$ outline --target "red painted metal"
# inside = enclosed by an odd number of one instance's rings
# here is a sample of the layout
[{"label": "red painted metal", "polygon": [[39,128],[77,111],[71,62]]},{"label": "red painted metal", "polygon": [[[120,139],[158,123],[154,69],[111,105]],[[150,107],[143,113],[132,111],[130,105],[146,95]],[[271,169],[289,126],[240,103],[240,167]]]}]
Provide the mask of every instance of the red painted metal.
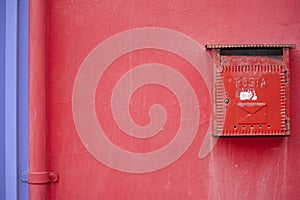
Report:
[{"label": "red painted metal", "polygon": [[226,49],[239,48],[293,48],[297,47],[293,44],[207,44],[206,47],[208,49],[221,49],[228,48]]},{"label": "red painted metal", "polygon": [[[205,57],[205,44],[214,43],[266,44],[287,43],[295,43],[297,48],[290,50],[290,66],[299,66],[300,60],[299,46],[300,40],[299,6],[298,1],[277,0],[273,1],[236,1],[232,0],[188,1],[140,1],[136,0],[120,1],[105,0],[101,1],[83,0],[72,1],[50,0],[48,4],[47,117],[49,170],[59,172],[60,178],[56,184],[49,185],[48,199],[203,199],[297,199],[300,185],[299,161],[300,145],[300,130],[296,122],[300,120],[300,67],[292,67],[290,75],[291,135],[287,137],[248,137],[220,138],[206,157],[199,158],[199,151],[210,124],[212,104],[210,93],[210,73],[200,74],[212,70],[209,58]],[[194,118],[181,117],[183,112],[181,106],[191,105],[195,101],[200,104],[192,107],[188,114],[199,117],[198,123],[189,126],[183,132],[189,136],[195,134],[192,143],[180,157],[172,163],[160,169],[145,173],[140,172],[134,173],[123,170],[124,165],[130,170],[146,167],[138,164],[154,159],[145,159],[144,154],[148,152],[154,152],[167,144],[172,143],[182,123],[194,122]],[[157,124],[166,119],[165,127],[158,129],[158,134],[143,138],[138,135],[124,131],[129,123],[117,125],[115,119],[129,116],[139,127],[143,127],[151,123],[151,119],[160,119]],[[179,74],[179,80],[186,79],[193,91],[179,89],[187,101],[182,102],[170,87],[158,83],[157,79],[165,76],[165,80],[172,80],[175,87],[182,87],[181,83],[173,78],[173,74]],[[159,27],[177,32],[162,30],[133,36],[136,29],[141,27]],[[131,93],[137,82],[147,81],[149,77],[156,78],[156,82],[151,82]],[[159,68],[163,65],[170,66],[153,72],[149,67],[148,63],[160,63],[153,68]],[[78,115],[74,115],[74,91],[76,91],[75,101],[81,105]],[[129,52],[123,52],[138,45],[148,45],[146,49],[135,49]],[[78,121],[81,112],[86,113],[94,109],[93,115],[85,115]],[[126,159],[116,151],[124,153],[137,156]],[[95,91],[88,87],[78,92],[78,88],[91,85],[94,87],[98,83]],[[149,76],[141,75],[139,70],[147,68]],[[163,154],[158,159],[165,159],[173,154]],[[149,47],[170,47],[172,51]],[[155,104],[163,105],[165,112],[156,106],[150,107]],[[161,73],[168,70],[173,71],[172,75]],[[196,134],[188,129],[197,127]],[[123,101],[122,97],[127,95],[132,97]],[[101,63],[112,57],[112,62]],[[100,160],[111,158],[111,163]],[[31,102],[31,113],[35,104]],[[105,71],[99,76],[100,69]],[[179,46],[178,41],[185,41]],[[97,148],[97,141],[102,142]],[[103,64],[108,66],[103,70]],[[120,50],[125,54],[119,55]],[[116,93],[114,87],[119,88]],[[82,130],[89,130],[82,134]],[[90,140],[86,142],[86,135]],[[181,49],[183,54],[178,55]],[[179,141],[178,148],[182,147]],[[193,39],[188,39],[181,34]],[[33,97],[40,95],[36,93]]]},{"label": "red painted metal", "polygon": [[58,181],[58,175],[54,173],[50,172],[30,172],[32,173],[28,173],[28,178],[27,182],[30,184],[46,184],[56,182]]},{"label": "red painted metal", "polygon": [[[264,44],[257,45],[254,44],[250,45],[207,45],[207,49],[214,49],[212,52],[214,72],[214,99],[215,125],[213,135],[218,136],[251,136],[274,135],[290,135],[290,113],[288,104],[290,98],[288,93],[290,80],[288,75],[290,71],[289,60],[288,47],[295,47],[295,45],[262,45]],[[224,49],[232,49],[227,53],[222,53]]]},{"label": "red painted metal", "polygon": [[[47,20],[47,5],[46,0],[30,0],[29,7],[29,80],[29,166],[28,179],[29,183],[39,183],[41,182],[39,177],[35,176],[35,174],[44,174],[43,177],[47,179],[48,173],[46,173],[48,168],[47,163],[47,153],[46,148],[47,144],[46,135],[46,77],[47,53],[47,40],[46,36],[47,32],[46,28]],[[30,200],[40,200],[47,199],[47,184],[29,184]]]}]

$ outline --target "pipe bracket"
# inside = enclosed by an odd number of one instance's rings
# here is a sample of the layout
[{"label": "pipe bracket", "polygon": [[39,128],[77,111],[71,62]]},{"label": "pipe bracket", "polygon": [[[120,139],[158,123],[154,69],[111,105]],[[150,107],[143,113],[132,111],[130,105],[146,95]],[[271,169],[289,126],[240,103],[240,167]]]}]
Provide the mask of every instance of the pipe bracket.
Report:
[{"label": "pipe bracket", "polygon": [[23,182],[27,182],[29,184],[36,184],[40,185],[43,184],[47,184],[54,183],[58,181],[58,175],[57,173],[49,172],[28,172],[24,173],[23,172],[21,179]]}]

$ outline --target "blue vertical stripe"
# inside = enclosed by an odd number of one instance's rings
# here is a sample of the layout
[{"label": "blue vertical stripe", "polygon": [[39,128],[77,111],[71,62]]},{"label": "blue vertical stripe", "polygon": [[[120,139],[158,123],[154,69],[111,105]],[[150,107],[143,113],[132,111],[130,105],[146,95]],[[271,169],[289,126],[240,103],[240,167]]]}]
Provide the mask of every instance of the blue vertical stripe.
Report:
[{"label": "blue vertical stripe", "polygon": [[5,176],[5,190],[6,200],[17,200],[17,6],[18,0],[10,0],[6,2],[6,24],[5,59]]},{"label": "blue vertical stripe", "polygon": [[6,6],[5,1],[0,1],[0,199],[5,199],[5,121],[4,123],[5,117],[5,65],[5,16]]},{"label": "blue vertical stripe", "polygon": [[18,161],[18,200],[27,200],[29,196],[28,191],[28,185],[26,182],[22,182],[21,177],[22,173],[27,172],[28,168],[28,16],[28,0],[20,0],[18,6],[18,95],[17,99],[18,103]]}]

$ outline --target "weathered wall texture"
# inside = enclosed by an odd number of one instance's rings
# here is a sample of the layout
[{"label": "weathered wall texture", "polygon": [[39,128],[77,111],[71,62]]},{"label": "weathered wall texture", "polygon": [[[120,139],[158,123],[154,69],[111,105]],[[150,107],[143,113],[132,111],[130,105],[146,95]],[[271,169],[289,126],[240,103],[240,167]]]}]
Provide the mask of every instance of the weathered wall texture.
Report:
[{"label": "weathered wall texture", "polygon": [[[297,199],[300,185],[300,129],[298,125],[300,118],[300,28],[300,2],[296,0],[249,1],[223,0],[191,1],[173,0],[138,0],[118,1],[74,0],[66,1],[51,0],[48,6],[48,63],[47,70],[48,78],[47,89],[49,170],[59,173],[59,182],[49,186],[49,199]],[[211,59],[204,46],[208,44],[227,44],[225,43],[244,44],[266,44],[291,43],[296,44],[296,48],[291,50],[291,137],[281,137],[220,138],[212,150],[206,149],[209,154],[203,158],[199,158],[199,151],[209,130],[212,104],[210,96],[212,81],[210,76],[211,68]],[[136,29],[142,27],[154,27],[150,29]],[[162,105],[150,108],[154,104]]]}]

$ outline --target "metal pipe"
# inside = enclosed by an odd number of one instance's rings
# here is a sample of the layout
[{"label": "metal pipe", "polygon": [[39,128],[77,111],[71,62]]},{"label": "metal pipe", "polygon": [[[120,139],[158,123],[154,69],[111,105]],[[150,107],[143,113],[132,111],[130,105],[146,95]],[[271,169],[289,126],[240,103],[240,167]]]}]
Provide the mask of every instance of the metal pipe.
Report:
[{"label": "metal pipe", "polygon": [[47,183],[35,183],[34,179],[35,175],[44,174],[48,172],[47,165],[46,124],[46,76],[47,54],[47,0],[30,0],[29,5],[29,170],[28,174],[29,190],[29,196],[31,200],[42,200],[47,199]]}]

